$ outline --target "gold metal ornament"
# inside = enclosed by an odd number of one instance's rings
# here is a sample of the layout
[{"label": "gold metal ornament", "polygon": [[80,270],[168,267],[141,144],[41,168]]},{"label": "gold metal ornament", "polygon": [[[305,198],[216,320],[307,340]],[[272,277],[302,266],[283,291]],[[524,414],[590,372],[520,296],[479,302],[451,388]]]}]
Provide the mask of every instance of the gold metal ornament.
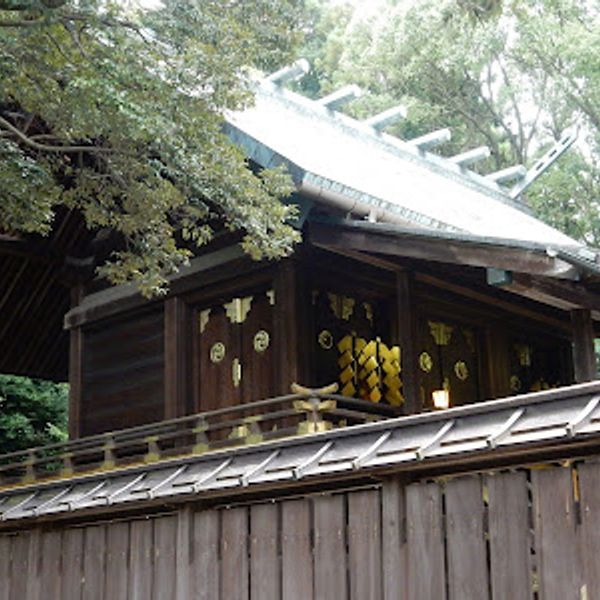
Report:
[{"label": "gold metal ornament", "polygon": [[468,366],[464,361],[457,361],[454,366],[454,372],[457,378],[461,381],[466,381],[469,375]]},{"label": "gold metal ornament", "polygon": [[256,352],[261,353],[265,352],[268,348],[270,343],[270,338],[269,333],[265,330],[259,330],[255,335],[253,341],[253,345]]},{"label": "gold metal ornament", "polygon": [[210,361],[216,364],[221,362],[225,357],[226,353],[226,349],[225,345],[221,342],[215,342],[210,349]]},{"label": "gold metal ornament", "polygon": [[328,297],[330,302],[330,306],[333,313],[338,319],[349,320],[354,311],[355,301],[353,298],[342,296],[332,293],[328,293]]},{"label": "gold metal ornament", "polygon": [[333,336],[329,330],[323,329],[318,335],[318,342],[321,348],[328,350],[332,349],[334,342]]},{"label": "gold metal ornament", "polygon": [[520,379],[517,375],[512,375],[510,378],[510,389],[515,392],[521,391],[520,390],[522,385]]},{"label": "gold metal ornament", "polygon": [[374,321],[373,312],[373,308],[371,304],[367,302],[364,302],[363,305],[365,312],[365,316],[372,326],[373,324],[373,319]]},{"label": "gold metal ornament", "polygon": [[270,305],[274,306],[276,302],[275,292],[273,289],[267,291],[266,294],[267,297]]},{"label": "gold metal ornament", "polygon": [[232,323],[243,323],[245,320],[251,308],[251,304],[253,299],[252,295],[244,298],[235,298],[230,302],[223,305],[226,311],[226,315]]},{"label": "gold metal ornament", "polygon": [[526,344],[521,344],[519,343],[514,346],[518,356],[519,364],[524,367],[528,367],[531,366],[531,359],[532,351],[531,347]]},{"label": "gold metal ornament", "polygon": [[431,334],[435,341],[437,346],[447,346],[450,341],[453,329],[453,327],[442,322],[437,322],[429,321],[428,323],[430,330]]},{"label": "gold metal ornament", "polygon": [[235,387],[239,387],[242,377],[242,366],[240,361],[237,357],[232,360],[232,380]]},{"label": "gold metal ornament", "polygon": [[428,352],[424,351],[419,355],[419,367],[423,372],[428,373],[432,371],[433,365],[433,360],[431,356]]},{"label": "gold metal ornament", "polygon": [[199,329],[200,333],[203,333],[209,320],[211,309],[207,309],[199,312],[198,320],[199,324]]}]

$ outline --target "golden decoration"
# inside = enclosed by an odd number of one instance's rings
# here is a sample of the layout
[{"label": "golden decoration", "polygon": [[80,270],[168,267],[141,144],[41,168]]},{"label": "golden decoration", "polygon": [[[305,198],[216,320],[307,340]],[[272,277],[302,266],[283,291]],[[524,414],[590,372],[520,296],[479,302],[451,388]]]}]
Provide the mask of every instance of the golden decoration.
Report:
[{"label": "golden decoration", "polygon": [[215,342],[210,349],[210,358],[211,362],[215,363],[220,363],[225,357],[226,353],[226,349],[225,345],[221,342]]},{"label": "golden decoration", "polygon": [[428,321],[429,328],[432,335],[435,341],[437,346],[447,346],[450,341],[453,329],[453,327],[442,322],[438,322]]},{"label": "golden decoration", "polygon": [[253,341],[253,346],[256,352],[260,353],[264,352],[268,349],[270,342],[270,337],[269,333],[265,330],[259,330],[255,335]]},{"label": "golden decoration", "polygon": [[321,347],[325,350],[329,350],[333,347],[334,341],[333,336],[329,330],[323,329],[318,335],[318,342]]},{"label": "golden decoration", "polygon": [[242,366],[240,361],[237,357],[232,360],[232,379],[234,387],[239,387],[242,377]]},{"label": "golden decoration", "polygon": [[371,304],[367,302],[364,302],[363,305],[365,312],[365,316],[372,326],[374,321],[373,312],[373,308]]},{"label": "golden decoration", "polygon": [[428,373],[432,371],[433,365],[433,360],[431,356],[428,352],[424,351],[419,355],[419,367],[423,372]]},{"label": "golden decoration", "polygon": [[235,298],[230,302],[223,305],[226,311],[226,315],[232,323],[243,323],[245,320],[251,308],[251,304],[253,299],[252,295],[244,298]]},{"label": "golden decoration", "polygon": [[514,346],[518,356],[519,364],[524,367],[531,367],[531,360],[532,350],[530,346],[526,344],[521,344],[519,343]]},{"label": "golden decoration", "polygon": [[520,390],[522,385],[520,379],[517,375],[512,375],[510,378],[510,389],[515,392],[521,391]]},{"label": "golden decoration", "polygon": [[466,381],[468,377],[469,373],[467,364],[463,361],[457,361],[454,366],[454,372],[457,378],[461,381]]},{"label": "golden decoration", "polygon": [[328,293],[328,297],[330,302],[330,306],[333,313],[338,319],[349,320],[354,311],[355,301],[353,298],[342,296],[332,293]]},{"label": "golden decoration", "polygon": [[209,320],[211,309],[207,309],[199,312],[198,318],[199,328],[200,333],[203,333]]},{"label": "golden decoration", "polygon": [[270,305],[274,306],[276,302],[276,299],[275,292],[273,289],[266,291],[266,297],[268,298],[269,302]]}]

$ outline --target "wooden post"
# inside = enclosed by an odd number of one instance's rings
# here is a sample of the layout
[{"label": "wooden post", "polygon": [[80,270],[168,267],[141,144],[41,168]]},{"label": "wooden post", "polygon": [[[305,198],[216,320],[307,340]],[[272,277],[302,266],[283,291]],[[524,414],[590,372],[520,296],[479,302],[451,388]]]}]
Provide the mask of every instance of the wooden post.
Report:
[{"label": "wooden post", "polygon": [[419,389],[417,375],[418,363],[416,345],[417,330],[416,325],[416,313],[413,298],[413,282],[412,273],[405,271],[399,271],[396,276],[396,340],[401,349],[401,363],[402,369],[401,374],[403,385],[403,393],[405,400],[404,413],[409,414],[421,412],[422,406],[419,394]]},{"label": "wooden post", "polygon": [[596,366],[594,346],[594,332],[590,309],[573,309],[571,313],[573,352],[573,361],[575,381],[577,383],[594,380],[596,377]]},{"label": "wooden post", "polygon": [[[81,436],[81,407],[83,380],[82,376],[83,366],[83,349],[84,335],[81,327],[76,327],[70,330],[69,361],[69,414],[68,421],[69,439],[75,439]],[[71,289],[71,307],[78,306],[83,298],[83,286],[79,284]]]},{"label": "wooden post", "polygon": [[484,362],[482,369],[484,377],[484,381],[483,390],[486,397],[481,399],[492,399],[504,397],[510,395],[510,365],[509,342],[508,335],[505,327],[494,323],[488,325],[485,329],[485,351],[482,358]]},{"label": "wooden post", "polygon": [[189,385],[186,366],[188,355],[186,349],[189,345],[186,337],[187,307],[184,301],[178,297],[171,297],[166,300],[164,306],[164,419],[170,419],[185,415],[187,411],[187,405]]}]

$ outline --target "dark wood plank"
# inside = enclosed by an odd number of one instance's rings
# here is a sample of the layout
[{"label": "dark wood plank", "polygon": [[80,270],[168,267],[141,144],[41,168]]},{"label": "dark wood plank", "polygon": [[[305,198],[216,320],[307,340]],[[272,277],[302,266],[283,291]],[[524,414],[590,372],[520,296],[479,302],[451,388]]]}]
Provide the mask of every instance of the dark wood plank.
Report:
[{"label": "dark wood plank", "polygon": [[281,544],[282,550],[282,598],[291,600],[299,598],[313,598],[313,565],[311,545],[311,523],[310,504],[307,499],[285,501],[281,504],[282,516]]},{"label": "dark wood plank", "polygon": [[34,529],[29,534],[29,542],[27,562],[27,576],[26,574],[27,583],[26,596],[27,600],[36,600],[46,597],[46,593],[41,589],[41,578],[40,580],[42,557],[42,534],[40,529]]},{"label": "dark wood plank", "polygon": [[438,483],[415,483],[406,487],[408,566],[409,579],[408,584],[409,592],[408,596],[410,600],[437,599],[445,598],[446,590],[445,582],[446,578],[444,556],[444,537],[442,521],[442,501],[440,489]]},{"label": "dark wood plank", "polygon": [[408,593],[407,583],[408,579],[406,532],[406,512],[404,484],[397,478],[384,481],[382,489],[382,555],[383,577],[383,594],[384,600],[406,600]]},{"label": "dark wood plank", "polygon": [[378,490],[354,492],[348,494],[348,545],[350,580],[350,598],[360,600],[367,598],[374,600],[382,597],[381,527],[380,494]]},{"label": "dark wood plank", "polygon": [[485,346],[485,350],[482,363],[483,367],[484,389],[485,397],[491,399],[504,397],[510,395],[510,359],[509,336],[505,323],[499,322],[491,322],[486,325],[484,332]]},{"label": "dark wood plank", "polygon": [[578,383],[595,380],[596,376],[596,361],[594,345],[594,329],[590,309],[575,309],[570,312],[573,331],[573,362],[575,382]]},{"label": "dark wood plank", "polygon": [[0,600],[9,600],[11,579],[10,575],[11,563],[11,538],[6,535],[0,535]]},{"label": "dark wood plank", "polygon": [[526,474],[522,471],[512,473],[499,473],[488,476],[486,480],[489,498],[489,535],[492,600],[527,600],[531,598],[532,583],[530,545],[530,530],[528,514],[528,495]]},{"label": "dark wood plank", "polygon": [[187,363],[189,356],[190,329],[195,325],[190,322],[189,313],[186,303],[180,297],[172,297],[165,300],[164,313],[164,364],[165,368],[164,381],[165,388],[164,401],[164,418],[169,419],[181,416],[191,411],[192,407],[187,405],[190,390],[187,369]]},{"label": "dark wood plank", "polygon": [[280,566],[278,556],[278,504],[272,503],[268,504],[253,505],[250,510],[250,597],[262,600],[277,600],[281,599],[280,579]]},{"label": "dark wood plank", "polygon": [[69,332],[69,420],[68,422],[70,439],[77,439],[80,435],[81,425],[80,420],[81,416],[80,413],[82,389],[82,363],[83,341],[83,333],[81,328],[75,328]]},{"label": "dark wood plank", "polygon": [[11,600],[21,600],[26,598],[27,590],[28,563],[29,553],[30,534],[26,532],[20,532],[11,540],[11,566],[10,577],[11,583],[9,596]]},{"label": "dark wood plank", "polygon": [[106,563],[106,528],[102,525],[85,527],[84,534],[83,579],[83,597],[86,600],[102,600],[104,596],[105,573]]},{"label": "dark wood plank", "polygon": [[152,520],[137,520],[130,523],[129,579],[128,584],[128,600],[148,600],[152,597],[153,577],[153,524]]},{"label": "dark wood plank", "polygon": [[600,464],[596,463],[578,465],[578,472],[580,488],[581,508],[581,525],[578,532],[581,546],[583,581],[586,588],[588,599],[600,598],[600,566],[599,562],[600,552],[600,529],[598,525],[600,518]]},{"label": "dark wood plank", "polygon": [[153,571],[154,570],[152,600],[174,600],[176,589],[176,576],[175,578],[176,569],[177,518],[173,516],[166,516],[155,519],[154,524],[154,538]]},{"label": "dark wood plank", "polygon": [[222,525],[221,532],[221,600],[247,600],[249,596],[249,581],[247,545],[248,537],[248,510],[244,507],[224,509],[221,513]]},{"label": "dark wood plank", "polygon": [[205,510],[194,514],[192,579],[194,592],[198,600],[214,600],[219,598],[220,582],[220,550],[219,525],[220,513],[216,510]]},{"label": "dark wood plank", "polygon": [[194,528],[194,512],[192,507],[188,505],[177,511],[176,552],[175,581],[176,592],[175,594],[176,600],[187,600],[191,597],[192,589],[192,572],[193,550]]},{"label": "dark wood plank", "polygon": [[60,530],[51,530],[43,534],[41,551],[42,559],[40,574],[40,588],[42,591],[40,598],[60,598],[60,578],[62,546],[62,536]]},{"label": "dark wood plank", "polygon": [[544,600],[580,600],[580,592],[582,581],[576,531],[576,518],[573,494],[573,485],[571,469],[554,467],[532,470],[532,482],[534,517],[535,545],[538,559],[538,568],[540,595]]},{"label": "dark wood plank", "polygon": [[84,537],[82,528],[70,528],[63,531],[62,546],[61,581],[61,600],[80,600],[82,596],[83,560],[83,539]]},{"label": "dark wood plank", "polygon": [[449,600],[463,600],[467,598],[486,598],[488,589],[486,555],[486,547],[483,528],[484,507],[481,480],[479,476],[459,477],[447,482],[445,491],[446,497],[446,526],[448,564]]},{"label": "dark wood plank", "polygon": [[127,600],[128,596],[128,578],[129,566],[128,562],[129,546],[129,530],[130,526],[128,522],[117,522],[107,525],[106,579],[105,585],[106,591],[106,598],[112,600]]},{"label": "dark wood plank", "polygon": [[343,495],[322,495],[314,498],[314,583],[315,597],[324,600],[336,600],[347,597],[347,565],[345,500]]}]

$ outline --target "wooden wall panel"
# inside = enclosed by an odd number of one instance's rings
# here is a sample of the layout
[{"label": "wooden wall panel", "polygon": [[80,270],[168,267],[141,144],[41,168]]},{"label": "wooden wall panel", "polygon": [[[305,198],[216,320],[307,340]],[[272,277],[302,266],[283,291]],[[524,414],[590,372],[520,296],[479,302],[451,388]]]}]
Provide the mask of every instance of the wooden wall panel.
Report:
[{"label": "wooden wall panel", "polygon": [[350,598],[357,600],[368,598],[375,600],[382,597],[381,533],[380,494],[379,490],[369,490],[349,494],[348,503],[348,554],[350,574]]},{"label": "wooden wall panel", "polygon": [[153,312],[137,314],[124,321],[104,323],[102,327],[89,328],[84,333],[82,385],[82,400],[80,408],[80,435],[86,435],[133,426],[163,419],[164,415],[164,339],[163,310]]},{"label": "wooden wall panel", "polygon": [[538,568],[540,591],[540,600],[580,600],[581,579],[580,554],[577,541],[575,504],[574,506],[572,472],[570,468],[548,468],[532,470],[532,482],[536,554],[538,558]]},{"label": "wooden wall panel", "polygon": [[254,600],[279,600],[281,596],[280,568],[278,552],[279,540],[278,524],[279,516],[279,508],[276,503],[253,505],[250,510],[250,597]]},{"label": "wooden wall panel", "polygon": [[384,600],[406,600],[408,596],[408,577],[406,531],[406,514],[405,491],[404,485],[396,478],[395,478],[384,482],[382,489],[382,555],[383,577],[383,592]]},{"label": "wooden wall panel", "polygon": [[319,496],[314,499],[314,585],[317,595],[324,600],[336,600],[347,597],[346,515],[344,494]]},{"label": "wooden wall panel", "polygon": [[29,547],[30,535],[25,532],[17,535],[12,538],[11,543],[10,595],[9,596],[10,600],[22,600],[26,598],[27,586]]},{"label": "wooden wall panel", "polygon": [[531,598],[532,583],[530,547],[530,529],[528,507],[527,477],[525,472],[494,474],[486,478],[489,497],[489,531],[492,600],[527,600]]},{"label": "wooden wall panel", "polygon": [[192,586],[195,591],[197,600],[211,600],[219,598],[220,580],[220,512],[215,510],[207,510],[194,514],[192,556]]},{"label": "wooden wall panel", "polygon": [[85,527],[84,538],[83,571],[83,597],[87,600],[102,600],[105,594],[104,585],[105,582],[104,578],[106,563],[106,528],[102,525]]},{"label": "wooden wall panel", "polygon": [[583,581],[586,588],[588,599],[600,598],[600,529],[599,525],[600,519],[600,464],[594,463],[579,465],[578,471],[581,501],[581,520],[580,535]]},{"label": "wooden wall panel", "polygon": [[309,598],[313,596],[313,564],[311,544],[311,521],[310,504],[307,499],[287,501],[282,503],[282,526],[281,535],[282,557],[282,599],[293,600],[297,598]]},{"label": "wooden wall panel", "polygon": [[60,598],[60,579],[61,565],[62,543],[62,535],[60,530],[51,530],[42,534],[41,545],[41,560],[39,578],[39,585],[41,592],[40,598]]},{"label": "wooden wall panel", "polygon": [[63,532],[61,576],[61,600],[79,600],[81,597],[83,572],[82,574],[83,560],[83,528],[70,528]]},{"label": "wooden wall panel", "polygon": [[171,600],[175,597],[176,567],[177,519],[173,516],[167,516],[165,517],[157,518],[154,523],[153,574],[154,572],[152,600]]},{"label": "wooden wall panel", "polygon": [[149,600],[152,596],[153,572],[153,524],[152,520],[139,520],[131,523],[130,528],[129,578],[128,579],[128,600]]},{"label": "wooden wall panel", "polygon": [[7,535],[0,535],[0,600],[9,600],[10,587],[11,555],[11,538]]},{"label": "wooden wall panel", "polygon": [[107,525],[106,576],[105,588],[107,600],[127,600],[128,596],[128,580],[129,532],[130,524],[127,522],[118,522]]},{"label": "wooden wall panel", "polygon": [[484,510],[481,480],[479,476],[463,477],[450,480],[446,486],[446,528],[448,555],[449,600],[462,600],[466,598],[486,598],[488,580],[486,558],[486,546],[484,536]]},{"label": "wooden wall panel", "polygon": [[221,537],[221,600],[249,600],[249,591],[248,554],[247,550],[248,530],[248,510],[244,507],[222,510],[221,515],[222,522]]},{"label": "wooden wall panel", "polygon": [[417,483],[407,486],[406,493],[407,529],[409,588],[409,600],[415,600],[445,598],[445,581],[446,577],[444,555],[444,537],[442,517],[442,498],[440,486],[436,483]]}]

